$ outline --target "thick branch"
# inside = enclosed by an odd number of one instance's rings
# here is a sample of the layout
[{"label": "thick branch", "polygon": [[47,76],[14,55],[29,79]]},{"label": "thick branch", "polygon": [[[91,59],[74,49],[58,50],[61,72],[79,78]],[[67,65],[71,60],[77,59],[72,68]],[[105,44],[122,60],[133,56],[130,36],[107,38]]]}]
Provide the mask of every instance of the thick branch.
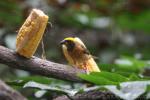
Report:
[{"label": "thick branch", "polygon": [[[45,60],[35,57],[33,57],[30,59],[25,58],[21,56],[20,56],[13,51],[9,49],[2,46],[0,46],[0,63],[6,64],[7,65],[12,68],[15,68],[24,70],[41,75],[49,77],[57,78],[59,79],[71,81],[76,82],[83,82],[83,80],[78,77],[77,78],[77,73],[84,73],[84,71],[82,70],[76,69],[71,67],[71,66],[60,64]],[[79,94],[77,94],[71,98],[73,98],[75,100],[83,99],[82,100],[88,99],[93,100],[100,99],[107,100],[105,99],[110,99],[115,98],[113,99],[117,99],[119,98],[110,92],[94,91],[90,91],[88,92],[83,93]],[[68,97],[64,96],[62,97],[56,98],[56,100],[68,100]],[[0,95],[1,97],[1,92]],[[9,100],[11,100],[10,98]]]},{"label": "thick branch", "polygon": [[14,90],[8,86],[3,82],[0,80],[0,100],[28,100],[24,97],[18,92]]},{"label": "thick branch", "polygon": [[12,50],[9,49],[2,46],[0,46],[0,63],[2,63],[8,65],[10,67],[24,70],[41,75],[55,78],[77,82],[81,82],[82,81],[78,76],[77,78],[77,73],[82,73],[85,71],[77,69],[71,67],[71,66],[60,64],[45,60],[35,57],[30,58],[32,59],[28,59],[18,55],[17,53]]},{"label": "thick branch", "polygon": [[[6,64],[7,65],[12,68],[15,68],[25,70],[34,73],[50,77],[58,78],[60,79],[72,81],[76,82],[80,82],[84,81],[82,80],[78,77],[77,78],[77,73],[84,73],[84,71],[82,70],[76,69],[71,67],[71,66],[60,64],[45,60],[35,57],[30,58],[32,59],[28,59],[18,55],[17,53],[12,50],[9,49],[2,46],[0,46],[0,63]],[[93,99],[96,96],[98,96],[100,97],[97,98],[101,98],[102,96],[99,96],[99,95],[99,94],[104,95],[106,94],[98,91],[98,93],[96,92],[92,93],[94,92],[78,94],[72,98],[76,100],[80,98],[81,99],[89,98]]]}]

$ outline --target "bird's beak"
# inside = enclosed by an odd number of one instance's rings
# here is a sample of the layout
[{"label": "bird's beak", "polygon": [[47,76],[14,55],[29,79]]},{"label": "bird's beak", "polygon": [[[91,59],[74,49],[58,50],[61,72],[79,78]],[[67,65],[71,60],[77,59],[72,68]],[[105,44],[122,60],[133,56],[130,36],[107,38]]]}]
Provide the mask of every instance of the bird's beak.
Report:
[{"label": "bird's beak", "polygon": [[61,45],[65,44],[66,40],[62,40],[60,43]]}]

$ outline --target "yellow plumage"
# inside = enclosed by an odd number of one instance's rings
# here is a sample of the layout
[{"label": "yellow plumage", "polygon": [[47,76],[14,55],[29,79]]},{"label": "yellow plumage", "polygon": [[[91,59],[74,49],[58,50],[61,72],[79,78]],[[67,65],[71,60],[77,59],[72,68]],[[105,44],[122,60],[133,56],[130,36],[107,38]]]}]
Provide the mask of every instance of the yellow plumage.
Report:
[{"label": "yellow plumage", "polygon": [[37,9],[33,9],[30,14],[29,16],[24,23],[20,29],[18,34],[17,36],[16,45],[16,49],[17,53],[18,53],[23,56],[27,58],[30,58],[35,52],[40,42],[40,40],[41,40],[48,21],[48,16],[43,13],[42,11]]},{"label": "yellow plumage", "polygon": [[79,38],[75,37],[76,38],[72,37],[68,37],[70,38],[66,38],[61,42],[62,46],[62,49],[65,56],[67,60],[71,65],[80,68],[78,69],[83,69],[87,71],[87,73],[90,72],[100,72],[100,70],[97,65],[92,56],[88,51],[85,45],[84,44]]}]

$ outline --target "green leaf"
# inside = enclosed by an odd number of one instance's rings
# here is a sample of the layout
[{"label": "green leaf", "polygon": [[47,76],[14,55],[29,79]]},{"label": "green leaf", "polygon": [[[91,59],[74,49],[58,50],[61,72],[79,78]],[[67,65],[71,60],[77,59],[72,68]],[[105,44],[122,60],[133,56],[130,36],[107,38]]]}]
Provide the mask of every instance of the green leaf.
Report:
[{"label": "green leaf", "polygon": [[140,80],[140,78],[134,73],[133,73],[129,76],[129,80],[132,81]]},{"label": "green leaf", "polygon": [[51,83],[51,79],[47,78],[48,77],[36,76],[30,76],[28,77],[23,77],[16,79],[18,80],[8,81],[6,82],[7,84],[15,86],[22,86],[26,83],[30,81],[33,81],[44,84],[50,84]]},{"label": "green leaf", "polygon": [[27,77],[24,77],[18,78],[27,82],[29,81],[33,81],[44,84],[49,84],[53,81],[51,79],[43,76],[31,76]]},{"label": "green leaf", "polygon": [[107,79],[103,77],[100,77],[92,75],[80,74],[78,76],[83,79],[90,82],[95,84],[98,85],[111,85],[109,84],[114,85],[118,85],[118,82],[114,82]]},{"label": "green leaf", "polygon": [[107,72],[101,71],[103,72],[93,72],[89,74],[79,74],[79,77],[85,80],[93,83],[99,85],[117,85],[121,82],[129,81],[127,80],[129,79],[121,75],[115,73]]},{"label": "green leaf", "polygon": [[102,71],[103,72],[92,72],[91,75],[99,77],[103,77],[111,81],[118,82],[123,82],[128,81],[128,78],[125,77],[121,75],[114,73]]},{"label": "green leaf", "polygon": [[147,91],[150,92],[150,85],[147,86]]},{"label": "green leaf", "polygon": [[102,71],[104,70],[105,71],[109,71],[110,72],[117,67],[116,66],[115,64],[109,64],[99,63],[98,65]]},{"label": "green leaf", "polygon": [[107,72],[101,71],[103,72],[93,72],[89,74],[79,74],[79,77],[85,80],[93,83],[99,85],[118,85],[118,83],[128,81],[128,78],[125,77],[121,75],[114,73]]},{"label": "green leaf", "polygon": [[26,82],[22,80],[14,80],[12,81],[7,81],[6,84],[16,86],[23,86]]}]

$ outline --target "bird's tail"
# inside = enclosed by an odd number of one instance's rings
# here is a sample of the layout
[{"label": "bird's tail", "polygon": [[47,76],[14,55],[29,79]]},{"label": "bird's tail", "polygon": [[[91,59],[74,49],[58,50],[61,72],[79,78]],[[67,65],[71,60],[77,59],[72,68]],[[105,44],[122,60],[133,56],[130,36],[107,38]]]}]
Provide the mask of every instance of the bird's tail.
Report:
[{"label": "bird's tail", "polygon": [[94,60],[93,58],[90,58],[87,62],[86,66],[87,64],[87,71],[90,72],[100,72],[100,70],[98,66]]}]

